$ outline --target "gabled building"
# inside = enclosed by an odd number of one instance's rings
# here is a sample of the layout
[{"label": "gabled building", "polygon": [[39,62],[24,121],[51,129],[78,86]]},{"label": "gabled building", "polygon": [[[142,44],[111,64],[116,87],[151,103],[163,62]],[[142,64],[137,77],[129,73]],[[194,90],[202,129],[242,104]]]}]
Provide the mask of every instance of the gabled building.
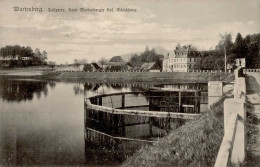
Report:
[{"label": "gabled building", "polygon": [[146,63],[143,63],[140,69],[143,71],[152,72],[160,72],[161,71],[161,67],[158,63],[154,62],[150,62]]},{"label": "gabled building", "polygon": [[200,69],[200,65],[201,55],[199,51],[197,51],[190,46],[186,46],[180,47],[182,46],[177,46],[176,49],[168,53],[168,54],[164,60],[163,61],[163,71],[168,72],[186,72],[194,70],[198,70]]}]

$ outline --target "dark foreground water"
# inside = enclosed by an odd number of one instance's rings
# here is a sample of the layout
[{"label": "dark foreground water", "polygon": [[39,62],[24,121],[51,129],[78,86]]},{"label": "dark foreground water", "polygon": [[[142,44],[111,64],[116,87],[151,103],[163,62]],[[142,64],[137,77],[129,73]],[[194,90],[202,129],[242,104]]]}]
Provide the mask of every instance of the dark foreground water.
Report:
[{"label": "dark foreground water", "polygon": [[[137,91],[146,90],[152,84],[133,84],[129,85],[125,84],[113,84],[109,85],[101,84],[92,84],[52,82],[32,80],[0,80],[0,166],[16,166],[43,165],[47,166],[54,165],[62,166],[66,165],[73,166],[83,165],[87,166],[96,165],[98,161],[101,161],[106,158],[101,156],[102,160],[98,156],[96,159],[92,156],[85,152],[84,127],[84,94],[88,97],[100,94]],[[185,89],[191,88],[206,89],[205,85],[192,84],[188,85],[176,85]],[[90,144],[85,147],[91,147],[92,150],[101,153],[103,149],[92,147]],[[109,164],[118,164],[118,162],[112,162]],[[167,87],[173,87],[168,85]]]}]

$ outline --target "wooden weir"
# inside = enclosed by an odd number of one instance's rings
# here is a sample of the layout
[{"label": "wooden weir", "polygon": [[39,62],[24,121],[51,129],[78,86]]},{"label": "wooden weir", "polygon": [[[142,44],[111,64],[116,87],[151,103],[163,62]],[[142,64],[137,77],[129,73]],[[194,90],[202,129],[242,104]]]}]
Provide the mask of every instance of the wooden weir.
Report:
[{"label": "wooden weir", "polygon": [[[116,150],[124,150],[124,152],[128,152],[129,146],[131,149],[138,145],[147,144],[155,142],[155,141],[139,138],[121,137],[125,135],[127,127],[143,125],[150,127],[150,131],[147,135],[152,135],[150,136],[158,135],[162,135],[153,133],[153,126],[167,131],[172,128],[171,127],[172,120],[176,119],[176,118],[185,120],[194,119],[200,115],[197,113],[184,113],[170,112],[166,110],[164,106],[167,103],[160,104],[164,109],[161,111],[152,110],[153,106],[158,106],[155,104],[151,105],[152,101],[144,98],[139,96],[142,93],[148,93],[146,92],[126,92],[124,93],[119,93],[99,95],[85,99],[85,140],[100,146],[103,146],[109,149]],[[138,104],[134,104],[129,102],[132,97],[136,98]],[[138,105],[143,107],[148,109],[146,110],[132,109],[138,107]],[[110,100],[116,102],[112,105],[107,104]],[[161,98],[154,96],[153,100],[156,101]],[[194,106],[197,107],[197,100],[195,100]],[[178,111],[180,111],[180,105],[177,105]],[[181,100],[182,97],[176,97]],[[192,107],[190,104],[186,107]],[[177,92],[179,96],[182,94]],[[109,106],[101,106],[103,105],[107,105]]]}]

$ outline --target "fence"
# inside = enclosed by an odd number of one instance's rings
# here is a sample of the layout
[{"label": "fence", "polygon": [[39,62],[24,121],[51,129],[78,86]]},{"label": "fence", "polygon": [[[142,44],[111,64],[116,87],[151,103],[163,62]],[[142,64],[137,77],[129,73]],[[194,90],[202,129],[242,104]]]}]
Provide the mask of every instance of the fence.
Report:
[{"label": "fence", "polygon": [[221,144],[217,157],[215,164],[215,167],[224,167],[229,166],[233,164],[237,165],[243,162],[245,158],[246,148],[246,109],[245,105],[246,93],[246,85],[245,78],[241,74],[242,68],[235,71],[236,75],[234,89],[234,98],[230,99],[226,99],[224,103],[224,137]]},{"label": "fence", "polygon": [[260,72],[260,69],[243,69],[243,71],[244,73],[249,72]]},{"label": "fence", "polygon": [[104,133],[101,132],[90,128],[86,128],[85,131],[85,139],[86,141],[99,146],[102,146],[112,151],[114,152],[112,153],[119,153],[125,157],[129,156],[130,155],[137,149],[144,145],[155,143],[156,141],[147,140],[130,138],[120,137],[115,137],[111,135]]},{"label": "fence", "polygon": [[[139,73],[146,72],[150,72],[152,71],[144,70],[115,70],[113,71],[93,71],[91,72],[105,73],[103,72],[113,73],[117,73],[132,72]],[[225,71],[223,70],[189,70],[186,72],[193,73],[225,73]],[[55,71],[48,71],[53,73],[70,72],[84,72],[88,73],[91,71],[87,71],[71,70],[59,70]],[[248,72],[260,72],[260,69],[247,69]],[[177,71],[172,71],[166,70],[168,71],[160,71],[163,72],[179,72]],[[231,70],[227,70],[227,73],[231,73],[232,72]],[[186,71],[181,71],[184,72]]]}]

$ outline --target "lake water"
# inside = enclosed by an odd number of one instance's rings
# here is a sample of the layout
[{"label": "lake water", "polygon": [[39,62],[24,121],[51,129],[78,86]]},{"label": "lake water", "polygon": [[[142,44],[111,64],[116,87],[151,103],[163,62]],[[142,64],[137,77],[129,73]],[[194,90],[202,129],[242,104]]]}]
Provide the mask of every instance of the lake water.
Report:
[{"label": "lake water", "polygon": [[[143,91],[154,85],[150,84],[107,84],[71,83],[29,80],[0,80],[0,165],[16,166],[40,165],[44,165],[48,166],[53,165],[67,165],[71,166],[78,165],[97,165],[98,157],[93,159],[93,156],[86,155],[85,149],[84,130],[84,96],[89,97],[100,94],[104,94],[120,92]],[[205,85],[194,84],[201,89],[206,89]],[[185,87],[184,85],[177,86]]]}]

